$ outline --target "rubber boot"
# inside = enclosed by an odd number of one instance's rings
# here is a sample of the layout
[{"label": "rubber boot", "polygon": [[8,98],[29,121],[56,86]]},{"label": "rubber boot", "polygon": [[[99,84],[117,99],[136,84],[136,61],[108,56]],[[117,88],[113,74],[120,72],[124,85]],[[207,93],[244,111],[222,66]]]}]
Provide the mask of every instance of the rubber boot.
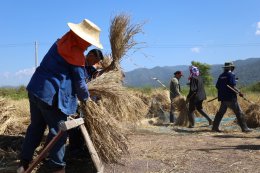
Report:
[{"label": "rubber boot", "polygon": [[207,114],[208,113],[205,113],[203,109],[197,111],[208,120],[210,126],[211,124],[212,126],[213,122]]},{"label": "rubber boot", "polygon": [[189,126],[187,127],[191,128],[194,128],[195,122],[195,117],[193,112],[191,112],[188,114],[189,122]]},{"label": "rubber boot", "polygon": [[253,130],[249,128],[248,127],[247,125],[243,114],[239,114],[238,116],[237,114],[237,121],[238,123],[241,128],[242,132],[247,132],[245,133],[250,132]]},{"label": "rubber boot", "polygon": [[223,115],[221,115],[218,111],[213,122],[213,124],[212,131],[217,132],[222,132],[219,130],[219,126],[221,121],[223,117]]}]

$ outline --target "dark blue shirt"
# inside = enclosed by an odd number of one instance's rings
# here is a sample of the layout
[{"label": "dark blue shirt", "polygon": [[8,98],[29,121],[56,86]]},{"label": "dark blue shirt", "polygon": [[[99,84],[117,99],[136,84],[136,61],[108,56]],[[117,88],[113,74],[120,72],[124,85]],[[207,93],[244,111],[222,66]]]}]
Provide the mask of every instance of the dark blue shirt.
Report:
[{"label": "dark blue shirt", "polygon": [[46,103],[52,106],[56,106],[64,113],[68,115],[75,114],[77,107],[77,97],[81,101],[87,100],[89,96],[89,93],[87,85],[85,81],[87,75],[84,67],[72,65],[66,62],[63,57],[58,54],[56,42],[44,57],[40,65],[36,70],[31,79],[27,87],[27,90]]},{"label": "dark blue shirt", "polygon": [[216,84],[216,88],[218,89],[218,100],[221,101],[237,101],[237,97],[236,93],[226,86],[228,85],[232,87],[233,89],[236,85],[235,74],[234,74],[230,71],[224,71],[219,77]]}]

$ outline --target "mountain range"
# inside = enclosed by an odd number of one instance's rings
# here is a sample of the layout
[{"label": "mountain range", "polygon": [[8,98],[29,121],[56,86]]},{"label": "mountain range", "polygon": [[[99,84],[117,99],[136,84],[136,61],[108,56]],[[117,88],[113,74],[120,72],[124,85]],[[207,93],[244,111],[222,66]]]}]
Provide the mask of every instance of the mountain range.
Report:
[{"label": "mountain range", "polygon": [[[180,80],[180,85],[184,85],[188,82],[189,70],[189,65],[179,65],[177,66],[168,66],[160,67],[158,66],[150,69],[144,68],[139,68],[125,73],[125,85],[132,87],[143,87],[147,86],[154,87],[162,86],[158,82],[151,78],[156,78],[160,80],[164,85],[168,86],[169,82],[172,77],[174,72],[178,70],[183,71],[184,76]],[[250,58],[243,60],[239,60],[233,61],[235,68],[234,72],[238,80],[238,85],[243,86],[252,84],[260,81],[260,72],[259,74],[260,66],[260,58]],[[223,64],[218,64],[210,65],[210,72],[213,78],[213,85],[215,84],[218,77],[223,71]]]}]

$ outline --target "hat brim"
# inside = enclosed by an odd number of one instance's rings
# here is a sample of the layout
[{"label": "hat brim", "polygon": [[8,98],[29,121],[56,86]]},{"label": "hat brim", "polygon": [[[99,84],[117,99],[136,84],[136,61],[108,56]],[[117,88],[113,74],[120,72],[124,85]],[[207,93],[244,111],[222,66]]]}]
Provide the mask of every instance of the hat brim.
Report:
[{"label": "hat brim", "polygon": [[221,68],[227,68],[234,67],[236,66],[224,66]]},{"label": "hat brim", "polygon": [[98,48],[103,49],[103,47],[101,43],[96,41],[92,36],[85,32],[76,24],[72,23],[68,23],[69,28],[76,34],[81,38],[86,41],[92,45],[96,46]]}]

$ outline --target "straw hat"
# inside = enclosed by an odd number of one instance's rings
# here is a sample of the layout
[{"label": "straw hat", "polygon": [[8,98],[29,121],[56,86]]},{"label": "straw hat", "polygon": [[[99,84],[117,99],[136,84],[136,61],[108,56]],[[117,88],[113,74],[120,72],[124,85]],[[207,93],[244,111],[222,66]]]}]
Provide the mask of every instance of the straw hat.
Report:
[{"label": "straw hat", "polygon": [[224,66],[221,68],[226,68],[235,67],[233,63],[234,62],[225,62]]},{"label": "straw hat", "polygon": [[102,43],[101,45],[99,38],[100,32],[101,31],[99,27],[92,22],[87,19],[84,19],[81,23],[77,24],[72,23],[68,23],[69,28],[76,34],[84,40],[97,47],[101,49],[103,49]]}]

